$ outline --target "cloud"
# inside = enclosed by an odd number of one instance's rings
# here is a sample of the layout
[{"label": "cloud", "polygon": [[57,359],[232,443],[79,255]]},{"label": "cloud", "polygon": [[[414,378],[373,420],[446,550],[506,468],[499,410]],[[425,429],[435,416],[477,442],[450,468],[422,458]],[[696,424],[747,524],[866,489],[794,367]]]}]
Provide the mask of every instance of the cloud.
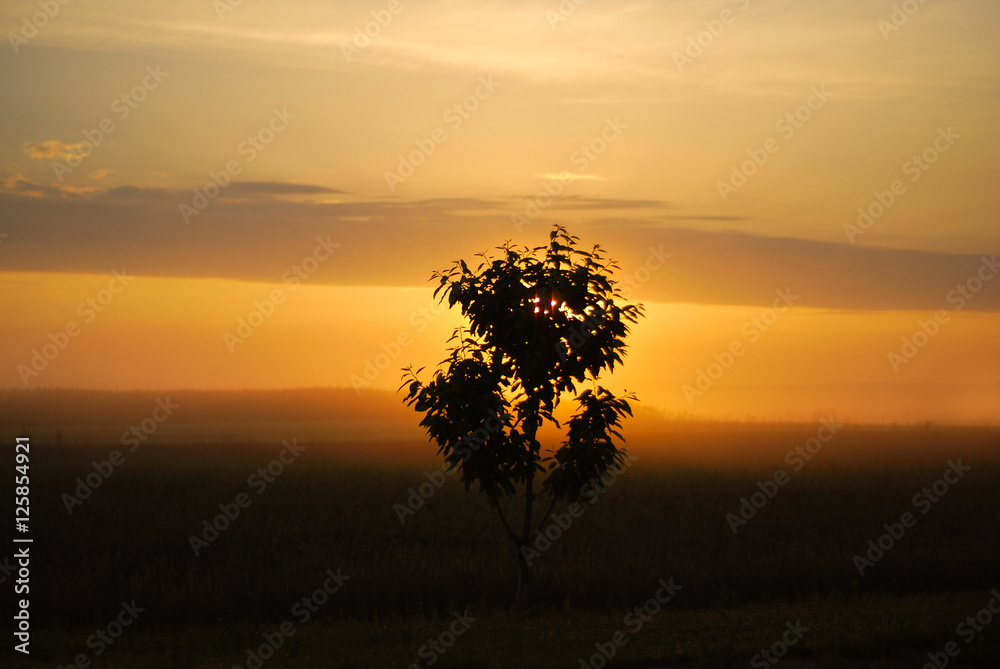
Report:
[{"label": "cloud", "polygon": [[610,209],[657,209],[671,207],[668,203],[656,200],[623,199],[592,197],[587,197],[575,195],[554,199],[549,208],[555,209],[578,210],[583,209],[587,210]]},{"label": "cloud", "polygon": [[589,174],[583,174],[566,171],[555,173],[547,173],[535,174],[534,177],[549,180],[570,181],[583,180],[604,180],[604,178],[597,175]]},{"label": "cloud", "polygon": [[[552,223],[562,219],[584,244],[599,243],[620,264],[624,278],[635,277],[653,251],[672,254],[636,291],[637,300],[744,305],[769,305],[778,289],[789,289],[800,297],[799,306],[833,309],[908,310],[948,309],[946,294],[982,266],[982,256],[857,246],[804,239],[768,237],[729,230],[710,231],[673,227],[671,221],[646,216],[650,208],[668,206],[659,201],[569,198],[562,214],[554,208],[519,232],[509,218],[518,205],[518,199],[447,198],[422,200],[358,200],[331,204],[275,198],[249,201],[214,201],[188,225],[184,225],[177,206],[191,199],[190,191],[120,187],[85,196],[35,183],[19,175],[0,182],[0,203],[6,214],[5,230],[20,240],[0,257],[6,270],[102,273],[123,264],[138,275],[231,278],[252,281],[279,281],[283,273],[313,250],[319,237],[340,244],[337,261],[323,264],[309,281],[319,284],[405,286],[425,286],[430,272],[509,240],[530,245],[543,243]],[[968,303],[967,310],[1000,312],[1000,292],[989,287]],[[616,209],[634,216],[605,216]],[[696,226],[699,213],[683,217]],[[322,186],[308,186],[308,192],[326,192]],[[728,219],[705,214],[710,222]],[[34,197],[16,197],[28,190]]]},{"label": "cloud", "polygon": [[316,185],[290,183],[263,181],[232,182],[225,190],[226,195],[248,196],[257,195],[302,195],[325,194],[341,194],[345,191]]},{"label": "cloud", "polygon": [[19,173],[13,176],[0,178],[0,193],[5,193],[32,198],[81,198],[96,194],[99,189],[86,187],[76,187],[68,185],[55,183],[47,184],[33,180]]},{"label": "cloud", "polygon": [[[936,89],[954,92],[954,72],[962,72],[965,82],[988,94],[995,79],[989,59],[982,59],[995,33],[995,0],[933,3],[921,9],[921,15],[905,27],[912,49],[887,49],[876,22],[888,18],[892,8],[865,0],[842,0],[833,10],[825,4],[766,0],[729,4],[736,18],[697,61],[698,78],[678,71],[674,58],[720,14],[697,0],[631,3],[623,7],[609,3],[457,3],[452,0],[403,3],[403,13],[386,26],[348,62],[341,51],[373,18],[355,4],[303,0],[292,14],[279,2],[242,3],[224,23],[199,0],[179,0],[167,9],[160,4],[145,6],[118,0],[97,0],[75,9],[73,21],[53,21],[35,39],[38,44],[75,49],[178,55],[205,61],[254,62],[266,66],[332,70],[367,68],[371,72],[389,70],[477,72],[487,71],[535,81],[600,83],[632,82],[655,90],[658,101],[671,98],[678,88],[689,87],[742,92],[753,95],[797,93],[803,80],[818,77],[845,96],[897,100],[901,92]],[[21,9],[0,9],[0,18],[13,25],[30,5],[26,1]],[[918,46],[933,40],[942,50]],[[798,54],[791,63],[786,54]]]},{"label": "cloud", "polygon": [[81,158],[85,156],[79,154],[80,149],[85,145],[82,143],[70,144],[55,140],[45,140],[37,143],[25,142],[23,146],[26,154],[32,159],[66,160],[70,158]]},{"label": "cloud", "polygon": [[175,191],[162,188],[154,188],[150,187],[142,188],[134,186],[121,186],[106,190],[95,195],[95,199],[102,200],[158,200],[162,202],[169,202],[176,201],[179,194]]},{"label": "cloud", "polygon": [[[626,228],[619,226],[598,226],[593,233],[598,239],[610,237],[629,239],[629,249],[619,262],[626,274],[641,266],[654,248],[673,255],[637,291],[641,298],[667,302],[758,305],[770,305],[777,289],[788,289],[801,298],[797,305],[850,310],[925,310],[952,309],[946,298],[951,290],[974,275],[985,261],[982,254],[958,254],[850,245],[813,240],[762,236],[736,231],[707,231],[649,226]],[[1000,311],[1000,290],[983,290],[965,308],[972,311]]]},{"label": "cloud", "polygon": [[91,172],[87,174],[87,178],[93,180],[102,180],[115,171],[111,169],[99,169]]},{"label": "cloud", "polygon": [[677,220],[700,221],[728,221],[732,222],[749,220],[753,217],[733,215],[676,215],[674,216],[661,216],[660,219],[665,220]]}]

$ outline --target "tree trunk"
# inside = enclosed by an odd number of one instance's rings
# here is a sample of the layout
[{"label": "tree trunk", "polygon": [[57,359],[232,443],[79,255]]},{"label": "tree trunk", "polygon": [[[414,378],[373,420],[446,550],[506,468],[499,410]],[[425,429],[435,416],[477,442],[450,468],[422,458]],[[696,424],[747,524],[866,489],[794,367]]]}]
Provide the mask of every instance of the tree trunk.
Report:
[{"label": "tree trunk", "polygon": [[526,612],[530,609],[531,601],[532,574],[530,566],[522,552],[518,549],[518,574],[517,589],[514,602],[510,610],[513,613],[522,613]]},{"label": "tree trunk", "polygon": [[[533,486],[535,477],[534,472],[526,480],[524,515],[520,541],[521,546],[518,546],[518,578],[517,589],[514,602],[511,608],[511,612],[526,612],[530,608],[532,601],[532,574],[530,566],[522,550],[523,546],[528,545],[532,531],[532,515],[534,496]],[[540,420],[538,416],[539,400],[534,400],[532,405],[531,422],[524,433],[532,450]]]}]

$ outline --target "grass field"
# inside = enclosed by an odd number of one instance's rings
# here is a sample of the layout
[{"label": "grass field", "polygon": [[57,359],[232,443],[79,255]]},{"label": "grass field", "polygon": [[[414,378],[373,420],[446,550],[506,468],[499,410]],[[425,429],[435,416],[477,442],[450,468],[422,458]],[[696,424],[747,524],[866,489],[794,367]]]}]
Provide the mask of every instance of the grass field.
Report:
[{"label": "grass field", "polygon": [[[637,459],[535,560],[537,609],[527,618],[507,614],[516,578],[513,548],[483,497],[451,477],[401,524],[399,510],[436,465],[348,463],[343,450],[311,442],[270,481],[256,472],[279,456],[283,444],[153,444],[137,449],[68,514],[66,499],[115,446],[35,447],[32,452],[32,657],[15,666],[70,666],[79,653],[101,667],[163,666],[246,667],[247,653],[287,621],[295,628],[263,666],[430,667],[420,647],[447,631],[456,611],[476,618],[435,661],[435,666],[524,667],[579,667],[620,630],[628,641],[613,654],[619,666],[750,666],[756,654],[780,640],[788,622],[810,628],[790,648],[782,666],[920,666],[951,641],[961,648],[952,665],[1000,666],[1000,622],[985,626],[968,643],[955,627],[985,606],[1000,583],[1000,463],[994,457],[998,431],[907,428],[887,438],[880,429],[846,428],[844,443],[879,449],[880,439],[936,443],[914,464],[874,461],[852,466],[832,454],[795,472],[779,458],[737,468],[672,462],[636,448]],[[780,467],[790,478],[735,535],[727,519]],[[910,511],[916,522],[859,576],[854,557]],[[143,609],[110,645],[93,639],[133,600]],[[654,597],[662,578],[682,587],[656,614],[625,617]],[[940,479],[958,457],[970,469],[931,502],[920,492]],[[329,570],[349,577],[313,611],[300,603],[323,585]],[[220,504],[235,517],[215,536],[203,524],[221,513]],[[784,427],[769,437],[782,444],[791,443]],[[753,438],[767,441],[766,429]]]}]

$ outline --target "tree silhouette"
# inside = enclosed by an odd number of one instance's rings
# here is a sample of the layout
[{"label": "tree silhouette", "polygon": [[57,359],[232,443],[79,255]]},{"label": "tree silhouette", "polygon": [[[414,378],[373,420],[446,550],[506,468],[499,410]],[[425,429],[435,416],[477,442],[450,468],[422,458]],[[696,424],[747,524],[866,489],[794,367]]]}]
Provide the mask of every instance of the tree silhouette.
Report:
[{"label": "tree silhouette", "polygon": [[[629,328],[642,314],[642,305],[625,304],[611,273],[619,266],[606,258],[597,244],[590,253],[577,248],[578,239],[558,225],[549,235],[549,245],[533,248],[512,246],[509,241],[499,247],[497,259],[480,252],[483,261],[474,271],[461,259],[446,271],[431,275],[441,283],[433,292],[452,307],[458,304],[470,324],[457,328],[448,342],[454,342],[449,355],[426,385],[410,367],[404,370],[405,403],[426,414],[420,422],[451,469],[458,467],[467,490],[475,482],[497,510],[506,533],[517,548],[518,584],[512,610],[524,610],[530,603],[532,570],[524,549],[559,500],[578,501],[587,482],[625,461],[626,451],[613,444],[622,417],[631,413],[632,394],[619,398],[597,384],[599,374],[621,363]],[[566,440],[545,458],[536,435],[544,419],[561,428],[553,413],[564,393],[572,394],[580,408],[568,421]],[[523,519],[518,532],[511,528],[500,502],[503,497],[514,496],[523,487]],[[536,502],[548,496],[550,505],[536,527],[533,523]],[[540,491],[534,486],[537,473],[546,474]],[[592,386],[577,394],[577,385],[588,383]]]}]

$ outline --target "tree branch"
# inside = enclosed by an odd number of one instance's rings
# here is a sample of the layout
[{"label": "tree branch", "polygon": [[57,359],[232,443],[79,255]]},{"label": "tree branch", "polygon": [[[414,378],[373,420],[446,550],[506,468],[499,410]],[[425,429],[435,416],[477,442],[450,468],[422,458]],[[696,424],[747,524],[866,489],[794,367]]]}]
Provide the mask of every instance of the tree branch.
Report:
[{"label": "tree branch", "polygon": [[499,500],[496,500],[495,505],[504,528],[507,532],[509,537],[515,545],[515,547],[519,548],[523,545],[518,539],[515,533],[511,529],[502,511]]},{"label": "tree branch", "polygon": [[552,500],[548,509],[543,517],[540,522],[537,531],[542,531],[542,528],[549,517],[558,499],[556,496],[553,496]]},{"label": "tree branch", "polygon": [[534,471],[527,480],[525,495],[525,510],[524,521],[522,529],[523,537],[521,543],[526,544],[531,534],[532,516],[532,509],[534,497],[533,488],[534,478]]},{"label": "tree branch", "polygon": [[524,521],[522,527],[522,544],[526,544],[531,534],[533,504],[535,496],[534,492],[535,466],[534,458],[539,447],[536,436],[541,420],[539,416],[539,400],[535,397],[529,397],[529,409],[526,413],[530,421],[527,425],[527,429],[525,433],[526,441],[531,450],[532,460],[530,464],[530,473],[527,477],[525,491],[525,500]]}]

